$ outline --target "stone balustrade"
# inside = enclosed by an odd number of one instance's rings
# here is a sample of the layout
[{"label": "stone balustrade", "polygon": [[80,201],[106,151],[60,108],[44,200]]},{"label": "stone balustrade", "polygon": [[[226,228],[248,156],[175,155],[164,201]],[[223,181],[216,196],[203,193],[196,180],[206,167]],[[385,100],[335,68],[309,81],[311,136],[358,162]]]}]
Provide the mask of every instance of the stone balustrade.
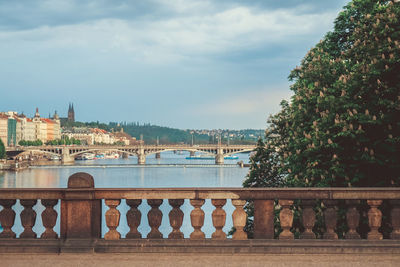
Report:
[{"label": "stone balustrade", "polygon": [[[104,215],[108,231],[104,233],[104,240],[137,239],[162,239],[163,236],[159,229],[163,216],[159,206],[166,200],[171,207],[168,218],[172,230],[168,235],[167,239],[175,240],[184,239],[184,235],[181,230],[185,215],[181,209],[186,198],[193,207],[190,213],[190,222],[193,229],[188,240],[203,240],[207,239],[202,229],[206,215],[202,209],[206,199],[210,199],[215,208],[211,215],[212,223],[215,229],[211,236],[211,240],[227,240],[227,233],[223,231],[227,216],[224,207],[229,199],[234,207],[232,215],[233,226],[237,229],[229,240],[244,240],[248,238],[244,230],[246,222],[245,204],[249,201],[254,202],[254,239],[274,239],[275,228],[279,226],[282,230],[276,239],[283,240],[291,240],[295,238],[293,231],[294,205],[300,206],[300,220],[304,230],[299,234],[300,239],[316,239],[316,235],[313,231],[316,221],[315,207],[322,202],[324,229],[321,240],[338,240],[336,228],[338,220],[337,206],[340,201],[345,203],[346,212],[345,217],[347,229],[343,240],[352,240],[361,238],[358,228],[360,221],[360,212],[358,208],[360,201],[365,200],[369,207],[367,214],[369,229],[366,240],[380,240],[384,238],[380,230],[382,223],[382,214],[379,208],[384,201],[389,201],[391,208],[389,221],[391,226],[390,240],[400,240],[400,188],[256,188],[252,189],[232,188],[163,188],[159,189],[139,188],[94,188],[93,178],[85,173],[76,173],[70,177],[67,189],[0,189],[0,221],[3,229],[0,233],[0,240],[15,239],[17,234],[12,229],[16,221],[16,213],[13,209],[17,199],[23,208],[19,215],[23,230],[17,239],[57,239],[61,240],[76,239],[102,239],[101,224]],[[129,231],[123,239],[117,229],[122,217],[126,218]],[[147,216],[150,231],[145,237],[138,230],[143,216]],[[39,237],[33,230],[39,215],[45,230]],[[129,209],[124,215],[117,209],[124,198]],[[152,208],[144,215],[138,208],[144,201]],[[44,211],[39,214],[32,208],[40,202],[44,207]],[[275,210],[279,210],[279,225],[274,225]],[[60,230],[58,235],[54,229],[58,218],[60,222]],[[102,216],[102,200],[108,208]],[[55,206],[60,202],[60,212],[56,213]]]}]

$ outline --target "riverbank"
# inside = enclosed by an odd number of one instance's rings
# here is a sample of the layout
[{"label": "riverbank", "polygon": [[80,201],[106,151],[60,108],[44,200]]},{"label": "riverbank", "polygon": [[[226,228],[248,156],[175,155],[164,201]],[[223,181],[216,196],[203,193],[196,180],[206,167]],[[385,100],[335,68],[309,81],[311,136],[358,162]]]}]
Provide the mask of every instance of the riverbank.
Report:
[{"label": "riverbank", "polygon": [[16,171],[26,169],[30,166],[29,162],[25,161],[18,162],[12,161],[5,161],[7,160],[0,162],[0,170],[3,171]]}]

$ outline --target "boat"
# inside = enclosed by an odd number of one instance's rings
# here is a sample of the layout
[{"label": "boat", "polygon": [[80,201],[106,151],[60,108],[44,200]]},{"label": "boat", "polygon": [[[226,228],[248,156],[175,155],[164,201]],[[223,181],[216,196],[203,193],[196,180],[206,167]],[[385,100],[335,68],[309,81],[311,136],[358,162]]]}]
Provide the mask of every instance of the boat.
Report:
[{"label": "boat", "polygon": [[106,154],[104,157],[104,158],[109,159],[117,159],[121,156],[117,153],[113,153],[109,154]]},{"label": "boat", "polygon": [[95,157],[95,159],[104,159],[105,158],[105,154],[96,154]]},{"label": "boat", "polygon": [[91,160],[95,159],[95,154],[93,153],[86,153],[82,154],[82,159],[85,160]]},{"label": "boat", "polygon": [[[191,160],[214,160],[215,158],[214,156],[204,155],[196,155],[198,156],[194,155],[196,156],[190,156],[186,157],[186,159]],[[239,159],[239,157],[235,155],[231,155],[233,156],[225,156],[224,159],[227,160],[235,160]]]},{"label": "boat", "polygon": [[60,157],[56,155],[52,155],[50,158],[51,161],[59,161],[61,158]]}]

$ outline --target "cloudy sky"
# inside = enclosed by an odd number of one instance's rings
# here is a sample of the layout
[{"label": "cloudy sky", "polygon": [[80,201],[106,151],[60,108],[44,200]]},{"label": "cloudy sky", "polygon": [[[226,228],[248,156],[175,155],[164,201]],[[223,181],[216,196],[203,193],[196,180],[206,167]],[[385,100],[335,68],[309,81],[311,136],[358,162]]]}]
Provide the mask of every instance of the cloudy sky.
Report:
[{"label": "cloudy sky", "polygon": [[278,1],[272,0],[241,1],[237,0],[161,0],[139,1],[117,0],[78,0],[16,1],[0,0],[0,111],[14,110],[32,116],[37,106],[43,117],[57,110],[61,116],[66,116],[69,101],[73,102],[77,121],[138,121],[179,128],[229,128],[233,129],[254,128],[265,128],[268,115],[278,111],[280,99],[288,99],[291,94],[287,77],[309,49],[319,41],[333,26],[333,21],[347,1],[295,0]]}]

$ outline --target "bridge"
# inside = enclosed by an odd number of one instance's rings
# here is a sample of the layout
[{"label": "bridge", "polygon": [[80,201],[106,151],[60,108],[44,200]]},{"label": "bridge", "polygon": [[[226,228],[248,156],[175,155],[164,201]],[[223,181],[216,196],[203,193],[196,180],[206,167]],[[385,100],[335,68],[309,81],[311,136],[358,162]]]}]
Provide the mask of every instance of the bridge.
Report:
[{"label": "bridge", "polygon": [[224,164],[224,157],[230,156],[234,154],[253,151],[256,147],[255,145],[225,145],[219,144],[195,145],[176,144],[172,145],[145,145],[123,146],[107,146],[103,145],[85,146],[40,146],[34,147],[34,146],[14,148],[7,152],[12,152],[20,156],[28,154],[30,155],[34,153],[42,153],[61,157],[62,163],[67,164],[73,163],[77,156],[85,153],[108,152],[116,152],[121,153],[124,157],[128,157],[130,155],[137,156],[139,165],[144,165],[146,162],[146,157],[153,154],[159,155],[159,153],[167,151],[190,151],[192,156],[196,152],[201,152],[210,156],[215,157],[215,162],[218,166]]}]

